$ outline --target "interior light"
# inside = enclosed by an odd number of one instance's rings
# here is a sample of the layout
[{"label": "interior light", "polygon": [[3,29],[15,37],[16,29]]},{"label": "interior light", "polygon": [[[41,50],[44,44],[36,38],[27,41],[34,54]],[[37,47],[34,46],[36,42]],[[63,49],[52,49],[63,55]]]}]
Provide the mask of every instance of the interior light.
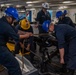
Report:
[{"label": "interior light", "polygon": [[63,6],[59,7],[59,9],[64,9],[69,7],[66,6]]},{"label": "interior light", "polygon": [[71,3],[73,1],[65,1],[62,3]]},{"label": "interior light", "polygon": [[17,12],[22,12],[22,13],[26,11],[22,10]]},{"label": "interior light", "polygon": [[21,7],[21,5],[16,5],[16,7]]},{"label": "interior light", "polygon": [[32,4],[28,4],[28,6],[34,6]]},{"label": "interior light", "polygon": [[29,1],[25,3],[27,3],[28,4],[33,2]]},{"label": "interior light", "polygon": [[7,6],[13,5],[11,4],[4,4]]},{"label": "interior light", "polygon": [[35,8],[31,8],[30,10],[35,10]]},{"label": "interior light", "polygon": [[5,6],[5,4],[1,4],[1,7]]},{"label": "interior light", "polygon": [[29,1],[25,3],[29,4],[32,3],[37,3],[41,1]]}]

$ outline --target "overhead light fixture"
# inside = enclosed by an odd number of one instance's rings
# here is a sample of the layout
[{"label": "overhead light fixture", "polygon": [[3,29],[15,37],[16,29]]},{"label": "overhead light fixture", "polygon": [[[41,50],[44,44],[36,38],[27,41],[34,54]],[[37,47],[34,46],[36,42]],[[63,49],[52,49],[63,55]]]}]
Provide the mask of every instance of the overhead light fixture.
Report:
[{"label": "overhead light fixture", "polygon": [[32,3],[37,3],[41,1],[29,1],[25,3],[29,4]]},{"label": "overhead light fixture", "polygon": [[73,1],[65,1],[62,3],[71,3]]},{"label": "overhead light fixture", "polygon": [[1,7],[4,7],[5,5],[6,4],[1,4]]},{"label": "overhead light fixture", "polygon": [[31,8],[30,10],[37,10],[35,8]]},{"label": "overhead light fixture", "polygon": [[13,5],[11,4],[4,4],[7,6]]},{"label": "overhead light fixture", "polygon": [[28,6],[34,6],[32,4],[28,4]]},{"label": "overhead light fixture", "polygon": [[22,11],[17,11],[23,13],[26,11],[24,10],[20,10]]},{"label": "overhead light fixture", "polygon": [[16,5],[17,8],[21,7],[23,5]]},{"label": "overhead light fixture", "polygon": [[59,9],[65,9],[69,7],[66,6],[63,6],[59,7]]},{"label": "overhead light fixture", "polygon": [[1,4],[1,7],[13,5],[11,4]]},{"label": "overhead light fixture", "polygon": [[27,3],[28,4],[33,2],[31,1],[29,1],[25,3]]}]

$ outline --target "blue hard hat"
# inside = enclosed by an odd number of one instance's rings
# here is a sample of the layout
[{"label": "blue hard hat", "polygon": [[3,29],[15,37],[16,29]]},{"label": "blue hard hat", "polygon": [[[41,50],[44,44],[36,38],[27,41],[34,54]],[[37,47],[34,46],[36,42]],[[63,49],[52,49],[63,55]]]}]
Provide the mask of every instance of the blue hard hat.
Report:
[{"label": "blue hard hat", "polygon": [[64,10],[63,14],[67,14],[68,13],[67,10]]},{"label": "blue hard hat", "polygon": [[56,14],[56,18],[58,18],[63,15],[63,12],[61,11],[57,11]]},{"label": "blue hard hat", "polygon": [[11,16],[17,20],[18,20],[19,17],[18,12],[15,8],[11,7],[9,7],[5,9],[5,12],[7,16]]},{"label": "blue hard hat", "polygon": [[47,32],[48,32],[49,26],[51,22],[50,20],[46,20],[48,21],[44,21],[42,25],[43,30]]}]

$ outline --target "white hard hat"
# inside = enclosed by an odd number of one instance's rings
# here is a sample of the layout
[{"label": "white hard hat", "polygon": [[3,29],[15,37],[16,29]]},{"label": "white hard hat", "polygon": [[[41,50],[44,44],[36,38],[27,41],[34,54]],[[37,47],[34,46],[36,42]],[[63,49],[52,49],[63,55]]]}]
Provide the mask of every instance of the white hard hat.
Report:
[{"label": "white hard hat", "polygon": [[49,4],[47,3],[42,3],[42,7],[48,9],[49,8]]}]

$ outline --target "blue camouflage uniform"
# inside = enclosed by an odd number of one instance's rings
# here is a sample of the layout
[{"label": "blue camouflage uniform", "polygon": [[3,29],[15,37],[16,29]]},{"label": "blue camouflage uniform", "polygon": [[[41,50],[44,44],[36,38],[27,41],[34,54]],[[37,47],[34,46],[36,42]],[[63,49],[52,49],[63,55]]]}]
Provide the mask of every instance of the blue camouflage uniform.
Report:
[{"label": "blue camouflage uniform", "polygon": [[[60,50],[61,48],[65,48],[66,45],[68,47],[68,49],[66,54],[67,55],[67,68],[69,68],[69,69],[73,69],[73,70],[76,69],[76,29],[68,25],[65,24],[55,25],[55,29],[54,29],[56,33],[56,37],[58,41],[58,46]],[[66,49],[65,50],[66,50]],[[66,51],[65,52],[66,52]]]},{"label": "blue camouflage uniform", "polygon": [[47,32],[43,30],[42,26],[39,26],[42,25],[44,21],[49,20],[51,21],[51,16],[49,12],[47,10],[46,14],[42,11],[44,10],[40,10],[37,14],[36,22],[37,20],[39,23],[41,25],[38,26],[39,32],[40,33],[45,33]]},{"label": "blue camouflage uniform", "polygon": [[[33,42],[34,38],[35,37],[31,36],[27,39],[26,40],[25,45],[25,49],[29,43],[30,45],[30,50],[34,52],[35,52],[34,41]],[[17,25],[15,28],[18,30],[24,31],[25,32],[29,32],[33,33],[33,29],[31,25],[30,28],[26,30],[22,29],[20,25]],[[34,60],[34,54],[30,53],[30,60],[32,64]],[[25,39],[23,39],[19,41],[22,42],[22,44]],[[27,51],[28,50],[24,50],[25,54]],[[19,47],[20,50],[20,46],[16,49],[18,50]],[[27,41],[27,45],[26,43]],[[18,46],[18,45],[17,44],[17,46]],[[26,57],[26,56],[25,55],[25,57]]]},{"label": "blue camouflage uniform", "polygon": [[[70,26],[75,28],[75,26],[71,19],[67,16],[65,16],[61,19],[59,19],[58,23],[59,25],[63,24],[70,25]],[[65,57],[65,62],[67,62],[67,55],[66,55],[68,51],[68,48],[65,44],[65,50],[66,48],[65,52],[65,56],[64,59]]]},{"label": "blue camouflage uniform", "polygon": [[[40,10],[37,14],[36,22],[37,21],[38,21],[40,25],[38,26],[39,34],[44,33],[49,33],[47,32],[44,30],[43,31],[42,25],[44,22],[45,21],[50,20],[51,22],[51,16],[49,12],[48,11],[45,13],[44,14],[43,10]],[[46,38],[45,35],[43,36],[40,35],[39,37],[42,39]],[[42,48],[40,45],[39,51],[41,52]]]},{"label": "blue camouflage uniform", "polygon": [[75,26],[73,22],[70,18],[71,17],[65,16],[61,19],[63,20],[59,19],[58,24],[65,24],[69,25],[73,27],[75,27]]},{"label": "blue camouflage uniform", "polygon": [[5,17],[2,17],[0,20],[0,64],[4,65],[8,70],[9,75],[22,75],[19,65],[18,61],[15,59],[15,58],[10,52],[6,45],[7,41],[8,43],[9,38],[11,38],[15,40],[15,42],[19,42],[19,35],[17,35],[17,34],[10,24],[8,22]]}]

